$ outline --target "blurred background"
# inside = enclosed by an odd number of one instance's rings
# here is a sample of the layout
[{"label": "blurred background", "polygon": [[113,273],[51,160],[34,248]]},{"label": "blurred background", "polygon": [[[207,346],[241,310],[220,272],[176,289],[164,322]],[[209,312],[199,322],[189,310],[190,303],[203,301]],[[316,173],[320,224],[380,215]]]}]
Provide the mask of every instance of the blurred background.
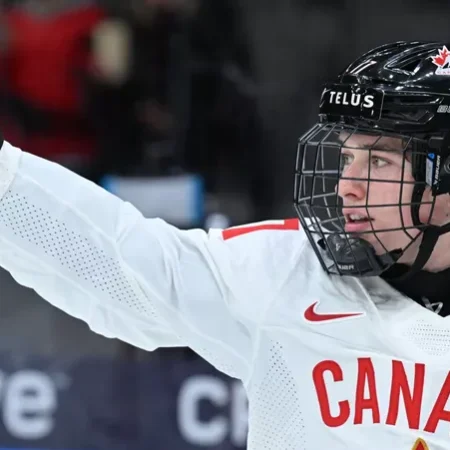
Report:
[{"label": "blurred background", "polygon": [[[377,45],[398,40],[450,40],[450,4],[441,0],[276,0],[2,0],[0,5],[0,128],[7,140],[27,151],[61,163],[134,204],[148,217],[161,217],[180,228],[221,227],[260,220],[292,217],[291,196],[296,140],[315,121],[321,86],[361,53]],[[34,292],[18,286],[6,273],[0,270],[0,448],[142,450],[244,449],[247,430],[247,403],[241,384],[224,376],[187,349],[174,349],[147,353],[90,332],[86,326],[44,303]]]}]

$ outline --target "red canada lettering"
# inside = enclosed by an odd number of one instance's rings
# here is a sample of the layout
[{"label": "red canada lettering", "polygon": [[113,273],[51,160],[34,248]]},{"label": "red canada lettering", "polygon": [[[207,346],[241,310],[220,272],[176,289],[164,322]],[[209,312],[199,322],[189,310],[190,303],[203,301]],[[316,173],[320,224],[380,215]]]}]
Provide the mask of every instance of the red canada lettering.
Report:
[{"label": "red canada lettering", "polygon": [[426,424],[424,430],[431,433],[435,433],[439,420],[450,422],[450,411],[444,409],[450,395],[450,374],[449,372],[443,385]]},{"label": "red canada lettering", "polygon": [[[362,422],[364,410],[371,410],[373,423],[380,423],[380,415],[377,394],[374,369],[370,358],[358,358],[358,373],[355,397],[355,407],[354,424],[361,424]],[[367,398],[364,397],[366,388],[367,388],[369,393]]]},{"label": "red canada lettering", "polygon": [[334,382],[343,381],[343,373],[341,367],[335,361],[325,360],[316,365],[313,370],[313,379],[315,386],[322,419],[327,426],[332,427],[337,427],[343,425],[348,420],[350,413],[350,408],[348,400],[338,402],[339,408],[339,412],[337,416],[332,416],[330,408],[329,399],[325,383],[324,376],[324,372],[330,372]]},{"label": "red canada lettering", "polygon": [[422,405],[422,401],[424,385],[425,369],[425,365],[417,363],[415,366],[414,385],[412,394],[409,385],[403,362],[394,360],[392,363],[392,376],[390,396],[389,407],[386,424],[391,425],[396,425],[399,410],[400,396],[402,396],[409,426],[412,429],[418,429],[420,422],[420,416]]},{"label": "red canada lettering", "polygon": [[[394,426],[398,425],[399,415],[406,419],[410,430],[422,430],[429,433],[435,433],[441,421],[447,423],[447,429],[450,429],[450,372],[448,372],[427,418],[423,416],[424,411],[428,411],[428,396],[424,400],[425,382],[429,384],[435,382],[432,374],[428,375],[429,379],[425,379],[426,367],[423,363],[407,364],[398,360],[392,360],[391,373],[384,367],[383,372],[378,372],[378,376],[385,376],[387,371],[391,377],[388,407],[380,412],[376,375],[372,359],[368,357],[357,358],[357,368],[354,398],[349,395],[349,382],[353,377],[352,371],[347,378],[343,368],[338,362],[331,360],[320,361],[314,368],[312,374],[316,391],[322,419],[325,425],[331,427],[338,427],[347,423],[352,416],[354,425],[365,423],[380,424],[382,419],[383,424]],[[334,407],[330,406],[330,384],[343,382],[341,392],[347,392],[345,399],[340,401],[331,399]],[[426,445],[420,439],[416,442],[418,450],[422,448],[426,449]],[[414,367],[414,372],[412,376],[407,375],[407,367]],[[353,371],[354,367],[346,364],[347,370]],[[331,414],[337,404],[337,413]]]}]

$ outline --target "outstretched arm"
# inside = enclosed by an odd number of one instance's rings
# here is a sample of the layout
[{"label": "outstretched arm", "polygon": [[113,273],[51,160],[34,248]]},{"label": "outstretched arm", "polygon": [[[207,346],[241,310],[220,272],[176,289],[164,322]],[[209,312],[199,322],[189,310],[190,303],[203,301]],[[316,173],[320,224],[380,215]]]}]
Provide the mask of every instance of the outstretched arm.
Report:
[{"label": "outstretched arm", "polygon": [[189,346],[229,375],[241,378],[246,376],[251,355],[252,330],[241,321],[233,290],[224,279],[223,275],[231,272],[233,255],[229,254],[224,241],[199,230],[181,231],[158,219],[146,219],[131,205],[115,197],[101,188],[60,166],[24,152],[5,142],[0,152],[0,265],[10,272],[17,282],[33,289],[43,298],[71,315],[83,320],[95,331],[105,336],[120,339],[141,348],[150,350],[166,346]]}]

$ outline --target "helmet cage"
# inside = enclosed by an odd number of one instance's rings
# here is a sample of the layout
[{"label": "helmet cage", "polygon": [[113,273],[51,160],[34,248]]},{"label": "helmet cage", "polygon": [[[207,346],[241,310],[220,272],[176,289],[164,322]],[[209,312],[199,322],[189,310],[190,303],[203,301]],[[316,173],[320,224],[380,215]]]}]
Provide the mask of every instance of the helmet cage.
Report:
[{"label": "helmet cage", "polygon": [[[327,122],[316,124],[299,139],[295,174],[294,205],[303,227],[324,269],[330,274],[343,275],[370,276],[378,275],[394,264],[421,235],[426,228],[431,226],[430,222],[438,192],[439,166],[436,162],[440,147],[444,138],[443,134],[405,134],[382,130],[362,125],[352,125],[341,122]],[[365,184],[365,205],[345,206],[346,211],[353,208],[364,209],[370,218],[370,210],[395,207],[399,210],[401,226],[375,230],[373,223],[369,221],[370,226],[364,231],[356,233],[349,233],[345,231],[347,217],[343,215],[343,204],[339,184],[343,179]],[[402,146],[397,150],[402,156],[402,168],[399,179],[382,179],[372,170],[372,160],[376,160],[382,152],[389,151],[382,144],[389,137],[395,138]],[[346,175],[345,166],[347,157],[343,149],[348,147],[352,150],[363,150],[368,152],[367,177],[357,178]],[[370,204],[367,199],[375,183],[387,183],[386,188],[399,183],[399,193],[397,201],[391,204]],[[408,237],[408,244],[402,248],[388,250],[380,238],[380,234],[401,231]],[[355,147],[351,140],[356,135],[371,135],[370,146]],[[428,204],[430,213],[424,222],[419,219],[420,206]],[[363,237],[370,233],[383,251],[376,253],[373,246]],[[432,188],[434,194],[431,201],[424,202],[422,196],[427,187]],[[405,199],[404,189],[410,184],[412,188],[411,198]],[[412,218],[405,218],[405,205],[409,210]],[[408,170],[411,170],[412,179],[404,179]]]}]

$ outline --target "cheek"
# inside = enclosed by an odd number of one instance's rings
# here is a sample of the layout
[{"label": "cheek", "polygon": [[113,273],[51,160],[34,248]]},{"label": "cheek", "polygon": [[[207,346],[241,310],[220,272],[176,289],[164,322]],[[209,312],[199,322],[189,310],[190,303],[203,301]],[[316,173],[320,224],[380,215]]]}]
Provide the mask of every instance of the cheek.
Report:
[{"label": "cheek", "polygon": [[403,205],[408,204],[411,202],[413,187],[409,185],[403,185],[403,189],[399,182],[397,183],[380,182],[372,184],[369,189],[369,202],[372,204],[385,205],[394,205],[388,208],[390,209],[398,207],[395,205]]},{"label": "cheek", "polygon": [[432,222],[430,215],[431,211],[431,207],[427,205],[422,205],[419,212],[419,219],[421,223],[425,223],[426,224]]},{"label": "cheek", "polygon": [[388,222],[390,226],[397,227],[401,226],[403,224],[407,227],[412,226],[411,205],[410,205],[412,196],[413,186],[405,184],[402,189],[400,184],[396,183],[378,183],[377,188],[369,192],[369,201],[371,204],[386,205],[393,205],[384,207],[377,208],[378,218],[383,220],[383,222]]},{"label": "cheek", "polygon": [[401,213],[403,221],[405,227],[409,227],[413,226],[413,221],[411,211],[412,193],[413,195],[413,185],[405,184],[400,195],[400,188],[398,194],[398,198],[401,194]]}]

